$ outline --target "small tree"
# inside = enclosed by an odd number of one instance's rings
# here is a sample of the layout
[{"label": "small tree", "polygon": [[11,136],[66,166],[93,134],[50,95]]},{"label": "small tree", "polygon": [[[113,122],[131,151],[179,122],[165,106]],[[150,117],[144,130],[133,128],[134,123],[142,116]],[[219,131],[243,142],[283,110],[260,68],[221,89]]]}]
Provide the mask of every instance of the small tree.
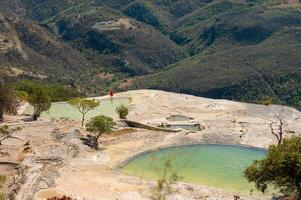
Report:
[{"label": "small tree", "polygon": [[116,124],[112,118],[103,115],[99,115],[90,119],[90,120],[86,125],[87,131],[93,133],[96,141],[96,148],[98,148],[98,141],[101,136],[106,133],[110,133],[111,132],[114,125],[116,125]]},{"label": "small tree", "polygon": [[100,105],[101,104],[97,101],[93,99],[94,100],[91,100],[83,98],[76,98],[69,100],[68,103],[79,111],[82,115],[82,120],[81,124],[83,127],[85,119],[85,115],[90,111],[95,109],[96,107]]},{"label": "small tree", "polygon": [[301,200],[301,141],[301,137],[294,137],[290,139],[284,139],[282,144],[276,146],[271,146],[268,151],[265,159],[255,161],[252,165],[245,170],[245,175],[249,182],[254,182],[257,188],[263,192],[265,192],[268,186],[271,185],[281,190],[279,191],[285,194],[290,196],[294,196],[297,200]]},{"label": "small tree", "polygon": [[128,107],[127,107],[123,104],[121,105],[116,108],[116,112],[119,114],[119,118],[122,119],[126,119],[127,115],[128,115],[129,111]]},{"label": "small tree", "polygon": [[36,85],[36,86],[33,87],[32,91],[29,95],[28,100],[30,104],[34,107],[33,119],[36,120],[38,119],[43,111],[47,111],[51,106],[51,99],[47,91],[44,87]]},{"label": "small tree", "polygon": [[4,112],[10,110],[11,107],[14,101],[14,96],[12,91],[8,85],[7,85],[2,81],[0,81],[0,122],[2,122],[4,120],[3,117]]}]

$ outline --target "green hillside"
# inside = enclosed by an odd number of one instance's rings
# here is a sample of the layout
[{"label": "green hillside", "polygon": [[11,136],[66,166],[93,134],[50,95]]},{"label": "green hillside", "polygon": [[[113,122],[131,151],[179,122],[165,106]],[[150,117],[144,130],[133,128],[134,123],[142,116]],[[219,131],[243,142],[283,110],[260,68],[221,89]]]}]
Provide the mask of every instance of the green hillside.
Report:
[{"label": "green hillside", "polygon": [[[81,52],[60,40],[46,29],[34,21],[25,19],[21,19],[16,16],[0,12],[0,75],[4,74],[7,80],[15,81],[24,79],[35,80],[52,83],[56,83],[72,87],[82,93],[90,94],[101,93],[111,82],[106,76],[111,76],[102,65],[94,66]],[[120,75],[116,74],[116,78]]]},{"label": "green hillside", "polygon": [[152,27],[139,22],[124,15],[120,12],[103,7],[78,6],[67,10],[42,23],[47,26],[63,40],[75,48],[79,50],[94,63],[103,63],[103,65],[109,66],[117,71],[131,76],[151,73],[163,68],[168,65],[177,61],[183,57],[185,53],[179,46],[156,29]]},{"label": "green hillside", "polygon": [[[300,88],[301,80],[301,4],[299,0],[140,0],[61,0],[19,0],[13,1],[3,0],[2,12],[6,12],[20,20],[17,24],[11,21],[25,51],[30,59],[24,59],[19,51],[10,51],[0,55],[1,66],[6,67],[24,68],[28,71],[40,74],[47,74],[46,82],[58,82],[75,88],[89,95],[99,94],[105,91],[110,87],[120,90],[143,88],[153,88],[217,98],[224,98],[252,102],[288,104],[300,108],[301,94]],[[29,79],[23,75],[14,77],[16,79]],[[31,76],[30,79],[40,79],[41,77]]]},{"label": "green hillside", "polygon": [[301,93],[300,87],[301,81],[301,58],[300,54],[301,50],[301,13],[299,7],[264,4],[247,5],[243,3],[234,3],[227,1],[220,1],[202,8],[198,11],[191,14],[175,32],[178,38],[185,38],[187,50],[192,56],[170,66],[162,72],[137,79],[132,88],[143,87],[162,89],[211,97],[231,99],[254,102],[260,102],[267,99],[271,99],[276,103],[282,103],[300,107]]}]

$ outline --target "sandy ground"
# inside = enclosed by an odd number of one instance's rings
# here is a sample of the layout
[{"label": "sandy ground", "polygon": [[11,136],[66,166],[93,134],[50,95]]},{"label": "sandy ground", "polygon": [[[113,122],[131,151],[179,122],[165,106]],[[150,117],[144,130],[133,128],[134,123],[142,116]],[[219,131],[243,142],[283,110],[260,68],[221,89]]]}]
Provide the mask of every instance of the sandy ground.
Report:
[{"label": "sandy ground", "polygon": [[[8,152],[1,154],[1,160],[7,160],[20,163],[26,167],[24,179],[16,195],[17,199],[35,199],[40,200],[55,196],[66,194],[74,197],[78,200],[137,200],[151,199],[154,182],[122,174],[115,170],[117,166],[131,157],[147,150],[176,145],[203,143],[219,143],[251,145],[257,147],[266,147],[277,142],[275,138],[271,133],[269,125],[271,120],[277,123],[276,116],[282,116],[284,123],[285,138],[301,132],[301,113],[294,109],[280,106],[263,106],[223,100],[214,100],[187,95],[147,90],[140,90],[116,94],[117,97],[131,97],[133,101],[128,119],[152,125],[157,125],[167,122],[166,117],[176,114],[192,117],[194,122],[201,124],[205,129],[195,133],[184,130],[176,133],[158,132],[142,129],[124,130],[102,138],[102,149],[98,151],[93,150],[83,144],[79,138],[86,134],[85,130],[80,127],[78,122],[70,121],[63,121],[53,122],[42,120],[30,124],[22,122],[19,117],[8,117],[6,122],[12,126],[20,126],[24,129],[14,134],[22,139],[22,141],[8,140],[0,146],[0,152]],[[173,193],[166,198],[171,200],[214,199],[233,199],[233,193],[198,185],[180,183],[173,186]],[[24,151],[24,144],[28,140],[30,144],[30,151]],[[241,199],[257,199],[249,197],[241,196]]]}]

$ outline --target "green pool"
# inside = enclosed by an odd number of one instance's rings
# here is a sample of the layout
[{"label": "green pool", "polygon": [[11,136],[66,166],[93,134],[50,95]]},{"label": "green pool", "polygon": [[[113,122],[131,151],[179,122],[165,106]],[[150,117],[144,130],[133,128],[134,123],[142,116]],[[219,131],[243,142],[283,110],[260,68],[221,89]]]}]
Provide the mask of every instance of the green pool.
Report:
[{"label": "green pool", "polygon": [[[251,164],[253,160],[260,159],[264,157],[266,153],[264,150],[250,148],[238,146],[207,144],[200,144],[202,145],[197,145],[177,147],[168,148],[143,154],[130,161],[120,169],[121,171],[127,174],[155,180],[162,178],[164,169],[168,169],[168,177],[175,175],[179,177],[177,181],[195,183],[218,188],[243,194],[250,194],[250,190],[254,187],[244,178],[243,173],[244,169]],[[260,194],[259,191],[254,190],[253,194]],[[166,167],[166,162],[170,162],[170,167]]]},{"label": "green pool", "polygon": [[[75,120],[80,120],[81,116],[80,112],[67,103],[65,102],[55,102],[57,103],[52,103],[51,107],[47,112],[43,112],[41,116],[43,118],[50,119],[55,118],[53,119],[58,119],[63,117]],[[127,98],[114,98],[112,99],[107,99],[99,100],[100,102],[100,106],[99,106],[93,110],[87,113],[86,119],[88,119],[97,115],[101,114],[112,117],[116,118],[118,116],[115,111],[117,106],[122,105],[120,104],[129,105],[131,99]],[[30,116],[33,112],[33,108],[32,106],[28,106],[23,113],[24,114],[30,114]]]}]

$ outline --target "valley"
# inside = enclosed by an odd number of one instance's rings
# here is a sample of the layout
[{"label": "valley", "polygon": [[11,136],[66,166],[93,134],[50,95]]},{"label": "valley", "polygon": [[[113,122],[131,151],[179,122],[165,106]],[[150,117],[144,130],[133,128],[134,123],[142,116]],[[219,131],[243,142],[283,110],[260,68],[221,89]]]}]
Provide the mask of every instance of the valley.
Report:
[{"label": "valley", "polygon": [[[299,1],[271,0],[265,1],[253,0],[228,1],[224,0],[196,1],[181,0],[171,1],[140,0],[136,1],[95,1],[87,2],[83,0],[63,1],[50,0],[44,1],[15,1],[3,0],[4,7],[0,10],[4,13],[1,22],[11,25],[11,29],[3,28],[0,33],[7,36],[2,39],[1,68],[12,67],[19,68],[31,74],[37,73],[47,77],[44,82],[58,82],[88,95],[104,94],[110,88],[120,91],[145,88],[156,89],[185,93],[214,98],[220,98],[259,103],[272,103],[288,105],[300,108],[300,42],[301,9]],[[102,78],[101,73],[115,74],[109,78]],[[40,79],[27,75],[16,79]],[[7,40],[6,48],[2,43]]]}]

